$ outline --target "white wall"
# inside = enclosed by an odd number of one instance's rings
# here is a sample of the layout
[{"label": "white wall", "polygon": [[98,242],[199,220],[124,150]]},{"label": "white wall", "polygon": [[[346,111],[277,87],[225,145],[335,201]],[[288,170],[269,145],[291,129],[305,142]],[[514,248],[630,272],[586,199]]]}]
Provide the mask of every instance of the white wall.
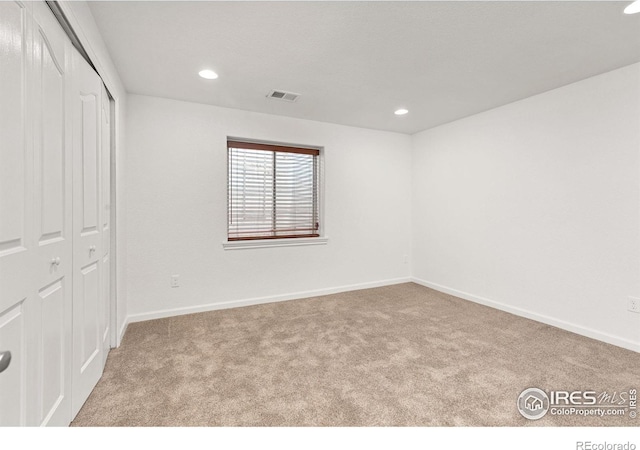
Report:
[{"label": "white wall", "polygon": [[[403,257],[410,254],[410,136],[403,135],[137,95],[129,95],[127,114],[127,215],[128,311],[133,321],[201,310],[250,302],[291,298],[318,293],[409,280],[410,268]],[[234,250],[223,250],[227,226],[227,136],[239,137],[324,147],[324,173],[325,227],[328,245]],[[181,288],[170,288],[171,274],[180,274]]]},{"label": "white wall", "polygon": [[127,94],[98,29],[87,3],[83,1],[61,1],[60,5],[75,32],[115,101],[116,152],[115,159],[115,203],[116,214],[115,229],[117,236],[115,257],[116,261],[116,318],[117,344],[119,344],[126,325],[127,309],[127,287],[126,234],[125,208],[126,204],[125,165],[125,144],[126,108]]},{"label": "white wall", "polygon": [[640,197],[639,193],[640,135],[640,65],[636,64],[595,77],[414,135],[412,163],[413,221],[413,275],[420,282],[465,298],[489,304],[587,335],[640,351],[640,314],[627,312],[627,295],[640,296]]}]

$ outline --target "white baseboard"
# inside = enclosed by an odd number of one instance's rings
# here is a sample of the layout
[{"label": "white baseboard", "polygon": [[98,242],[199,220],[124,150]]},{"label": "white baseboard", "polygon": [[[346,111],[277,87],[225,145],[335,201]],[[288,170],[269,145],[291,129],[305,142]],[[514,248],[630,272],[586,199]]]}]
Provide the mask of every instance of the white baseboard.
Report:
[{"label": "white baseboard", "polygon": [[129,315],[125,321],[124,328],[127,324],[138,322],[169,317],[194,313],[239,307],[313,297],[357,290],[410,282],[413,280],[409,277],[398,278],[358,284],[348,285],[331,288],[322,289],[298,292],[289,294],[220,302],[186,307],[167,309],[143,313]]},{"label": "white baseboard", "polygon": [[617,346],[637,352],[640,352],[640,343],[621,337],[598,331],[594,329],[544,315],[531,311],[517,307],[512,306],[493,300],[478,296],[424,280],[412,277],[412,281],[423,286],[467,300],[507,312],[575,333],[584,336]]},{"label": "white baseboard", "polygon": [[129,323],[129,317],[127,316],[123,322],[118,333],[116,347],[120,346],[125,333]]}]

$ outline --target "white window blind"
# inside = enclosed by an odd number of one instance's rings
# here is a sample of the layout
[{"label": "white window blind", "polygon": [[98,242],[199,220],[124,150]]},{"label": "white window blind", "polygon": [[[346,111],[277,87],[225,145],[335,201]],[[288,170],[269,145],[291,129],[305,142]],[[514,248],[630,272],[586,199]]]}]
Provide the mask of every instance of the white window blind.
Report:
[{"label": "white window blind", "polygon": [[278,238],[315,237],[319,236],[318,199],[318,164],[319,150],[232,141],[228,142],[228,240],[271,239]]}]

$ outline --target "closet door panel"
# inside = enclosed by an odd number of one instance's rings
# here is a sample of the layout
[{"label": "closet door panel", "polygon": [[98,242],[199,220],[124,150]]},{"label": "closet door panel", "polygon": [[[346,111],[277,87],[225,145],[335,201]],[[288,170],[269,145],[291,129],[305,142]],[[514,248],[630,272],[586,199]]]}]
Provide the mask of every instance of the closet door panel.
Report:
[{"label": "closet door panel", "polygon": [[110,103],[106,89],[102,85],[101,134],[101,200],[102,204],[101,213],[102,253],[102,285],[101,312],[101,329],[103,332],[102,345],[104,353],[103,355],[105,362],[110,348],[111,336],[111,289],[110,276],[111,214],[111,130]]},{"label": "closet door panel", "polygon": [[67,425],[71,419],[71,378],[72,246],[71,224],[72,216],[72,190],[71,143],[68,131],[67,94],[69,83],[66,66],[66,54],[69,44],[65,34],[44,3],[34,3],[33,60],[33,121],[35,232],[36,274],[37,300],[33,307],[38,317],[34,317],[35,333],[38,344],[35,350],[38,397],[35,420],[38,425]]},{"label": "closet door panel", "polygon": [[109,281],[103,279],[102,256],[101,191],[101,156],[102,82],[98,75],[75,50],[73,56],[74,79],[72,97],[73,119],[73,196],[74,200],[73,223],[73,256],[74,260],[73,279],[73,333],[74,337],[73,388],[73,416],[77,413],[100,378],[104,367],[105,351],[103,347],[104,325],[102,301],[104,297],[103,285]]},{"label": "closet door panel", "polygon": [[35,295],[33,271],[32,202],[33,187],[32,151],[27,140],[29,129],[27,121],[27,80],[30,61],[28,25],[30,17],[25,4],[18,2],[0,2],[0,208],[0,344],[1,366],[10,358],[10,363],[0,374],[0,426],[27,425],[27,393],[30,389],[27,362],[29,355],[25,344],[31,340],[28,334],[31,330],[27,316],[27,304],[33,302]]}]

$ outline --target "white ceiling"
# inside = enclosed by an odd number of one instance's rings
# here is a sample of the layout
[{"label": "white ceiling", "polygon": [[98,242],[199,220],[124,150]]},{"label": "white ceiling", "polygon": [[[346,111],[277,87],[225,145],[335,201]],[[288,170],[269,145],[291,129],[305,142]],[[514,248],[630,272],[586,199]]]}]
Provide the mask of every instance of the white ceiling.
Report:
[{"label": "white ceiling", "polygon": [[[532,2],[232,2],[90,2],[91,10],[128,92],[375,129],[413,133],[640,61],[640,15],[623,15],[622,10],[629,2],[606,1]],[[302,94],[295,104],[264,97],[273,88]],[[219,79],[211,81],[199,78],[196,72],[207,67],[219,73]],[[394,116],[393,111],[401,106],[411,110],[406,116]]]}]

